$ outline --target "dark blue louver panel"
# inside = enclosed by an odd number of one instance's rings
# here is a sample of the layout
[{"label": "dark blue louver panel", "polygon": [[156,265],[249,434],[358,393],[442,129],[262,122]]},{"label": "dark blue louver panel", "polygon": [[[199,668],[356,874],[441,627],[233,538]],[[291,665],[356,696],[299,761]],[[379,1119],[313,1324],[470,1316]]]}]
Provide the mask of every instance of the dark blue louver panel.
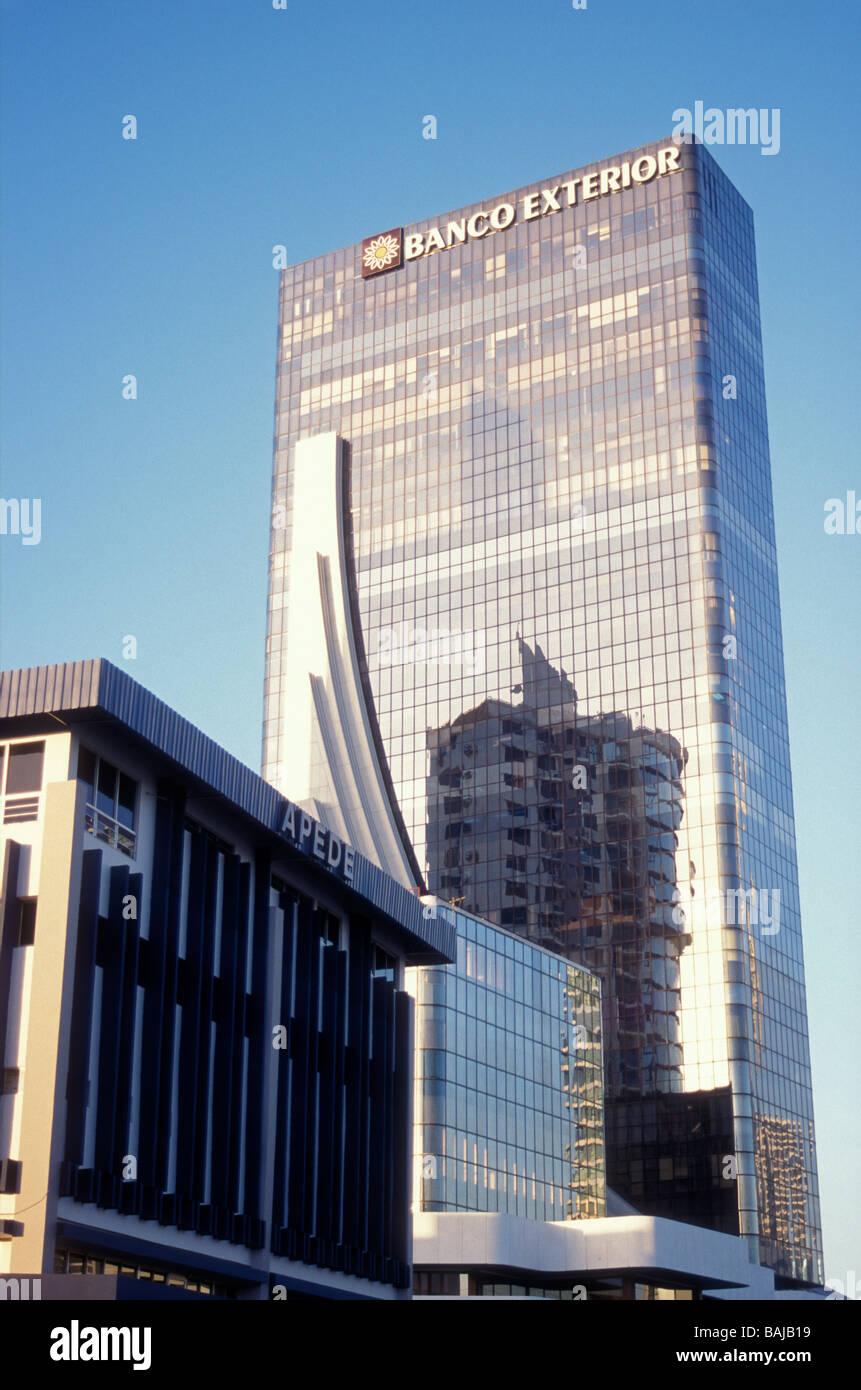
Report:
[{"label": "dark blue louver panel", "polygon": [[[17,943],[18,925],[18,906],[17,891],[21,846],[10,838],[6,843],[5,859],[2,869],[2,885],[0,889],[0,975],[0,1077],[2,1077],[5,1061],[13,952]],[[20,1189],[21,1164],[11,1159],[7,1149],[5,1153],[0,1150],[0,1193],[9,1193]],[[5,1126],[8,1138],[12,1136]]]},{"label": "dark blue louver panel", "polygon": [[270,855],[259,851],[255,860],[255,885],[252,924],[251,963],[251,993],[247,1000],[245,1031],[248,1041],[249,1065],[247,1083],[247,1093],[244,1209],[252,1221],[258,1221],[263,1215],[261,1208],[263,1168],[263,1152],[265,1079],[272,1050],[268,1004],[270,998],[267,982],[270,936],[269,916],[271,866]]},{"label": "dark blue louver panel", "polygon": [[141,1065],[142,1075],[142,1095],[138,1163],[139,1180],[159,1193],[167,1187],[167,1157],[169,1148],[178,961],[178,944],[185,796],[184,791],[164,782],[158,787],[152,881],[152,900],[147,948]]},{"label": "dark blue louver panel", "polygon": [[[257,1249],[265,1245],[265,1223],[260,1206],[264,1077],[267,1061],[261,1032],[265,1025],[265,959],[268,948],[268,856],[257,859],[260,875],[254,930],[250,929],[252,866],[220,851],[217,841],[204,830],[186,828],[183,790],[163,782],[157,805],[148,938],[141,939],[142,876],[121,865],[109,870],[108,917],[99,919],[102,850],[87,850],[83,856],[71,1022],[68,1041],[67,1122],[61,1189],[63,1195]],[[142,989],[140,1082],[137,1092],[138,1114],[132,1114],[134,1044],[140,985]],[[189,837],[186,953],[178,956],[185,839]],[[97,1057],[90,1056],[96,967],[103,969]],[[88,1103],[94,1118],[94,1162],[83,1166]],[[176,1136],[175,1182],[171,1185],[168,1163],[173,1132]],[[215,1026],[215,1084],[211,1084],[210,1037]],[[136,1159],[137,1176],[124,1176],[124,1158]],[[246,996],[247,965],[252,946],[252,993]],[[222,894],[217,893],[219,858],[224,862]],[[220,969],[215,971],[217,930],[221,935]],[[244,1039],[249,1036],[250,1068],[244,1066]],[[177,1004],[183,1012],[179,1045],[176,1024]],[[138,1133],[137,1152],[133,1154],[130,1133]],[[244,1159],[245,1184],[239,1188]]]},{"label": "dark blue louver panel", "polygon": [[[179,1088],[182,1101],[177,1121],[178,1129],[176,1185],[178,1194],[189,1201],[202,1192],[206,1166],[206,1130],[209,1060],[209,1027],[211,1011],[213,923],[211,918],[217,862],[214,846],[208,836],[196,833],[192,838],[189,856],[185,967],[181,977],[180,1001],[183,1009],[179,1072]],[[210,908],[207,912],[207,891],[210,886]]]},{"label": "dark blue louver panel", "polygon": [[75,958],[70,1035],[68,1039],[68,1068],[66,1090],[66,1128],[64,1157],[67,1163],[78,1166],[83,1164],[90,1063],[89,1050],[92,1020],[98,935],[102,850],[94,849],[83,852]]},{"label": "dark blue louver panel", "polygon": [[[98,1106],[95,1139],[95,1168],[108,1173],[120,1174],[126,1136],[120,1124],[119,1110],[121,1074],[130,1060],[130,1039],[126,1036],[126,1054],[124,1058],[122,1045],[125,971],[127,950],[137,956],[137,921],[140,875],[135,875],[137,894],[132,891],[132,877],[127,866],[118,866],[110,870],[108,916],[100,936],[99,963],[103,970],[98,1065]],[[127,1108],[130,1072],[122,1077],[126,1093],[124,1099]]]},{"label": "dark blue louver panel", "polygon": [[[350,917],[345,941],[340,920],[299,893],[281,892],[281,913],[270,914],[269,856],[258,855],[253,866],[227,851],[206,831],[183,822],[181,790],[162,784],[157,807],[149,939],[141,939],[142,881],[123,864],[107,870],[108,912],[99,918],[103,850],[89,850],[83,855],[69,1051],[67,1126],[62,1192],[77,1199],[256,1249],[265,1243],[266,1214],[261,1209],[264,1115],[268,1068],[275,1067],[275,1126],[271,1246],[276,1255],[407,1288],[410,1282],[409,1219],[412,1050],[411,1000],[384,977],[372,976],[371,919]],[[273,921],[283,925],[279,972],[267,1007],[266,967]],[[178,955],[183,851],[187,856],[187,915],[185,956]],[[90,1054],[96,972],[102,970],[98,1054]],[[139,1088],[132,1087],[136,1016],[139,1007],[142,1044]],[[137,1176],[123,1176],[133,1133],[138,1133]],[[88,1103],[94,1122],[94,1161],[85,1167]],[[287,1048],[272,1048],[272,1022],[285,1024]],[[175,1183],[167,1163],[176,1132]],[[175,1020],[177,1004],[183,1019],[178,1035]]]},{"label": "dark blue louver panel", "polygon": [[[0,1077],[5,1066],[9,1009],[12,961],[18,933],[18,906],[17,891],[21,846],[10,838],[7,843],[0,887]],[[0,1194],[10,1195],[20,1192],[22,1169],[21,1161],[12,1159],[8,1150],[12,1130],[4,1125],[6,1139],[0,1151]]]},{"label": "dark blue louver panel", "polygon": [[12,954],[17,943],[18,911],[17,887],[21,854],[21,846],[12,839],[8,839],[2,873],[2,901],[0,905],[0,1069],[4,1064],[12,959]]},{"label": "dark blue louver panel", "polygon": [[288,1026],[289,1048],[279,1053],[276,1165],[272,1248],[276,1254],[406,1288],[410,1283],[409,1216],[411,1145],[412,1026],[411,1000],[388,980],[371,976],[370,921],[357,916],[350,919],[348,949],[337,949],[328,915],[300,896],[284,895],[285,935],[281,985],[280,1020]]}]

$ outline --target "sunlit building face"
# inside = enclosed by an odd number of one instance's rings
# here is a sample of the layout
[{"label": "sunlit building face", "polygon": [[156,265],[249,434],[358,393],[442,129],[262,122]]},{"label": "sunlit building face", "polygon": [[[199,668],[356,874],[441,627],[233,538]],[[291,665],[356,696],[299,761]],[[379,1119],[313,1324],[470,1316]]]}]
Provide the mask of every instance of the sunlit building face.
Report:
[{"label": "sunlit building face", "polygon": [[[397,827],[429,891],[586,965],[603,979],[608,1182],[637,1208],[748,1235],[754,1256],[794,1279],[821,1278],[818,1198],[784,682],[752,213],[704,148],[660,142],[288,268],[282,276],[264,749],[266,775],[326,819],[326,796],[288,782],[298,732],[288,682],[311,610],[290,568],[301,546],[313,553],[315,518],[296,502],[310,486],[308,440],[340,435],[340,566],[354,623],[356,683],[372,700]],[[307,736],[314,766],[345,760],[330,714],[330,737]],[[341,685],[319,670],[312,699],[338,711]],[[354,802],[369,804],[357,776]]]}]

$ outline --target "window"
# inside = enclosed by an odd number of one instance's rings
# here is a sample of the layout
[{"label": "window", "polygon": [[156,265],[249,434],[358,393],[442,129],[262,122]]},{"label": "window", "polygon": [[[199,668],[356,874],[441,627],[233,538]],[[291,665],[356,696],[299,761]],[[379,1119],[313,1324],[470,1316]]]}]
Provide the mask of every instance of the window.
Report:
[{"label": "window", "polygon": [[6,795],[41,791],[45,744],[43,742],[14,744],[9,747],[9,763],[6,790]]},{"label": "window", "polygon": [[373,979],[382,978],[394,983],[395,979],[396,959],[375,944],[372,948],[371,975]]},{"label": "window", "polygon": [[45,745],[44,741],[12,744],[8,746],[8,758],[0,758],[0,786],[5,772],[5,797],[3,815],[3,824],[14,824],[37,820],[39,812],[39,796],[42,786]]},{"label": "window", "polygon": [[137,790],[137,783],[109,762],[84,747],[79,747],[77,779],[86,787],[86,827],[89,832],[132,857],[135,853],[136,839],[134,828]]},{"label": "window", "polygon": [[18,898],[18,905],[19,911],[17,945],[22,946],[34,945],[35,932],[37,898]]},{"label": "window", "polygon": [[98,771],[96,805],[98,810],[112,816],[115,809],[117,786],[117,770],[110,764],[100,758]]},{"label": "window", "polygon": [[414,1271],[414,1290],[416,1294],[435,1295],[456,1295],[460,1293],[460,1278],[457,1272]]}]

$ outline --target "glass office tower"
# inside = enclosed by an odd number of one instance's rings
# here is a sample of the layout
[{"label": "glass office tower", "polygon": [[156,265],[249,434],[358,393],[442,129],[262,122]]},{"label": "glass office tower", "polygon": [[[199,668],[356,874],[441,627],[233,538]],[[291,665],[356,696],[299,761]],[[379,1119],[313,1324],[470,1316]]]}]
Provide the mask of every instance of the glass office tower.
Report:
[{"label": "glass office tower", "polygon": [[502,1212],[550,1222],[606,1215],[600,985],[588,971],[461,910],[441,907],[438,911],[457,929],[457,961],[450,966],[413,968],[406,972],[405,987],[416,1000],[414,1202],[417,1210]]},{"label": "glass office tower", "polygon": [[[389,818],[406,842],[392,873],[418,866],[429,890],[587,965],[603,979],[608,1181],[637,1208],[746,1235],[754,1256],[787,1278],[815,1282],[822,1272],[805,996],[752,213],[703,146],[657,143],[296,265],[282,273],[264,744],[264,774],[325,819],[325,795],[288,785],[295,732],[289,665],[309,621],[308,591],[290,578],[293,552],[313,550],[314,519],[298,499],[311,494],[321,441],[337,436],[338,541],[351,641],[335,643],[328,569],[319,570],[330,669],[311,673],[316,709],[335,708],[351,658],[381,767],[370,780],[393,800]],[[359,757],[335,748],[336,721],[330,715],[314,763]]]}]

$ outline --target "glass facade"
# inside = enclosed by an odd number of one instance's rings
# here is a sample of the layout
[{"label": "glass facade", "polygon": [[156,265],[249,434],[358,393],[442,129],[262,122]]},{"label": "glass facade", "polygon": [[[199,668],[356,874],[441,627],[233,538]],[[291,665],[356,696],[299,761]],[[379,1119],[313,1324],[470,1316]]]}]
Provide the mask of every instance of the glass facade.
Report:
[{"label": "glass facade", "polygon": [[414,1198],[420,1210],[500,1212],[548,1221],[604,1216],[605,1200],[600,983],[588,972],[480,919],[448,910],[459,936],[456,965],[407,970],[406,987],[416,998],[415,1157]]},{"label": "glass facade", "polygon": [[430,890],[594,969],[603,981],[609,1183],[641,1211],[705,1223],[750,1237],[752,1255],[792,1278],[821,1279],[817,1176],[752,213],[703,146],[681,146],[676,169],[661,162],[662,145],[647,145],[613,159],[405,229],[398,259],[397,231],[287,269],[282,275],[264,743],[264,774],[276,783],[292,730],[283,677],[290,659],[288,554],[303,517],[293,514],[295,443],[334,430],[350,444],[349,541],[367,677],[400,811]]}]

